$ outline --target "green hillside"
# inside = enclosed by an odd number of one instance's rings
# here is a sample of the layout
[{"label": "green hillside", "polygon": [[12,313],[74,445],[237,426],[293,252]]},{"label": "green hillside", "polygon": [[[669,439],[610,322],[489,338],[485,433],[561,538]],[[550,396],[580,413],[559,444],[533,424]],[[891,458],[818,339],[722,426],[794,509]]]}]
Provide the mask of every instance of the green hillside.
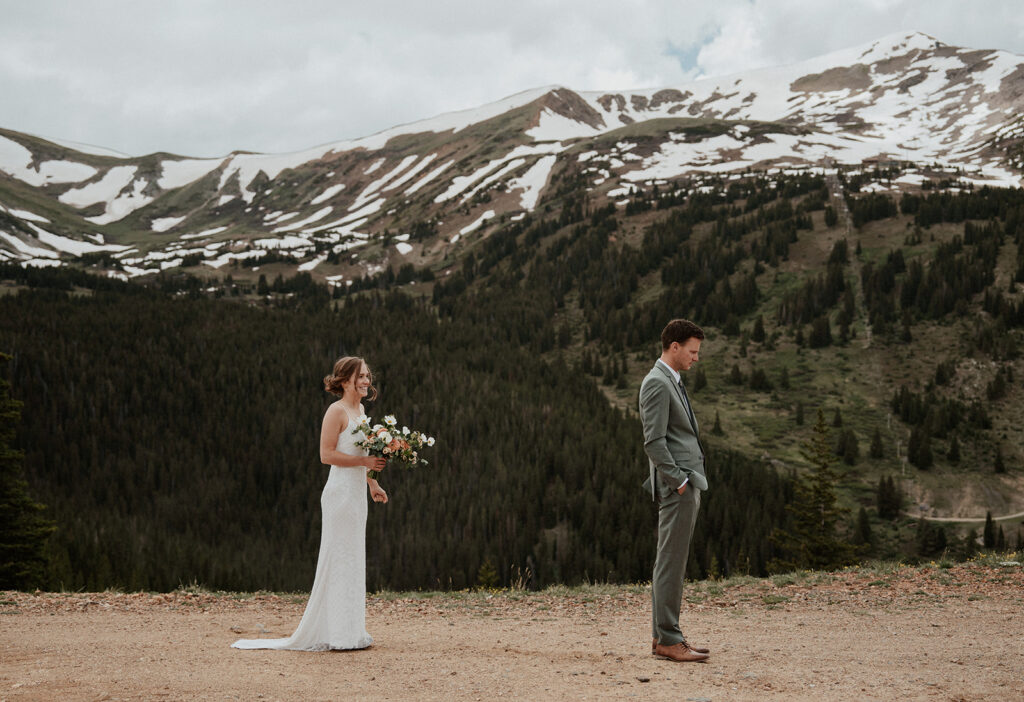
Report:
[{"label": "green hillside", "polygon": [[[13,394],[25,403],[21,442],[35,496],[52,506],[59,528],[53,544],[55,582],[92,589],[112,585],[165,589],[195,580],[213,587],[299,589],[311,582],[318,539],[318,495],[325,473],[316,460],[316,431],[325,401],[318,382],[337,354],[365,354],[379,375],[381,398],[372,413],[391,412],[440,438],[429,470],[385,476],[393,502],[370,516],[370,587],[462,588],[487,578],[493,565],[499,584],[645,580],[653,557],[653,513],[638,487],[645,471],[634,407],[638,384],[658,354],[657,335],[670,317],[691,317],[708,331],[700,362],[687,379],[708,444],[712,486],[696,536],[693,574],[765,573],[776,552],[771,529],[785,526],[793,478],[808,467],[801,455],[819,408],[827,415],[838,462],[841,503],[849,509],[844,536],[861,544],[861,557],[963,556],[977,548],[965,530],[917,523],[916,515],[997,515],[1024,510],[1020,433],[1024,192],[935,186],[900,196],[858,192],[862,176],[843,177],[846,199],[835,198],[822,177],[811,173],[681,182],[638,191],[623,208],[590,194],[566,171],[543,213],[461,241],[445,259],[424,270],[409,264],[331,291],[282,264],[203,280],[172,272],[139,284],[113,283],[72,271],[2,270],[12,294],[0,298],[0,349],[12,354]],[[1021,540],[1018,519],[990,531],[989,546]],[[903,495],[904,517],[876,495],[883,477]]]}]

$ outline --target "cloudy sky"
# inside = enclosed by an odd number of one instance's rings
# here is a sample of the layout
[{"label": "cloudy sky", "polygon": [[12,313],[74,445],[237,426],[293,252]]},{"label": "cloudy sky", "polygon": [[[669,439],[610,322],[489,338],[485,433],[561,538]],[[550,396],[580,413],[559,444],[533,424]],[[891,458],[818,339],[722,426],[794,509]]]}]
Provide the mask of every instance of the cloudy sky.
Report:
[{"label": "cloudy sky", "polygon": [[219,156],[234,150],[284,152],[373,133],[388,127],[490,102],[526,89],[557,84],[579,90],[613,90],[674,85],[698,78],[793,62],[907,30],[923,31],[948,44],[1024,53],[1024,17],[1019,0],[519,0],[515,2],[484,0],[187,0],[0,0],[0,127],[112,148],[134,156],[160,150],[193,156]]}]

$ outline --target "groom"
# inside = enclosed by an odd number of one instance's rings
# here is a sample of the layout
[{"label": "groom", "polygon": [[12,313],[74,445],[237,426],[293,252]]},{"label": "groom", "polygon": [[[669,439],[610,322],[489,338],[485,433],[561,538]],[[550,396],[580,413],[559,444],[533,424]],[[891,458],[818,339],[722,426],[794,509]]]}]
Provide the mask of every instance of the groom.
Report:
[{"label": "groom", "polygon": [[660,658],[681,662],[703,661],[708,658],[708,650],[689,645],[678,626],[686,564],[702,491],[707,489],[703,449],[699,439],[698,426],[680,375],[696,362],[704,334],[700,327],[687,320],[675,319],[668,323],[661,335],[662,354],[642,383],[639,398],[639,406],[644,435],[644,448],[649,459],[650,473],[644,485],[658,505],[658,543],[652,583],[652,653]]}]

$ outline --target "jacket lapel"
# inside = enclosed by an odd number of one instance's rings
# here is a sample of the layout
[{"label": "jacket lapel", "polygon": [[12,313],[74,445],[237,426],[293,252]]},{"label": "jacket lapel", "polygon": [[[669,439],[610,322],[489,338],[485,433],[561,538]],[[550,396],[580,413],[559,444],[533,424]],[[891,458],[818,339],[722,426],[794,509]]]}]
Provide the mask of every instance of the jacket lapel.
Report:
[{"label": "jacket lapel", "polygon": [[683,407],[685,412],[686,404],[686,400],[683,395],[682,390],[679,385],[675,380],[671,373],[665,366],[660,363],[656,363],[656,367],[663,375],[671,386],[673,386],[676,395]]},{"label": "jacket lapel", "polygon": [[663,375],[667,380],[668,383],[674,387],[676,395],[683,407],[684,412],[691,424],[695,436],[699,436],[699,430],[695,416],[693,413],[692,408],[679,383],[677,383],[669,370],[661,363],[656,363],[655,366]]}]

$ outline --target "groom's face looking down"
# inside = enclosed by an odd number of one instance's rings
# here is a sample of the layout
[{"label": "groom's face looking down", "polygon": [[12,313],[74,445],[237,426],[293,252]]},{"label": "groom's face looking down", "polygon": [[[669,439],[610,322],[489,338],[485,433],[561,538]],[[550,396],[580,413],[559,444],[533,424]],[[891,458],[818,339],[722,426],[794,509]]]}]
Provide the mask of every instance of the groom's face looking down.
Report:
[{"label": "groom's face looking down", "polygon": [[661,361],[677,372],[688,371],[697,360],[702,341],[705,337],[703,330],[694,323],[684,319],[674,319],[666,325],[661,334],[662,350]]},{"label": "groom's face looking down", "polygon": [[675,370],[679,372],[688,371],[699,359],[699,351],[701,346],[702,340],[695,337],[691,337],[682,343],[676,342],[672,342],[667,350],[665,349],[666,362]]}]

